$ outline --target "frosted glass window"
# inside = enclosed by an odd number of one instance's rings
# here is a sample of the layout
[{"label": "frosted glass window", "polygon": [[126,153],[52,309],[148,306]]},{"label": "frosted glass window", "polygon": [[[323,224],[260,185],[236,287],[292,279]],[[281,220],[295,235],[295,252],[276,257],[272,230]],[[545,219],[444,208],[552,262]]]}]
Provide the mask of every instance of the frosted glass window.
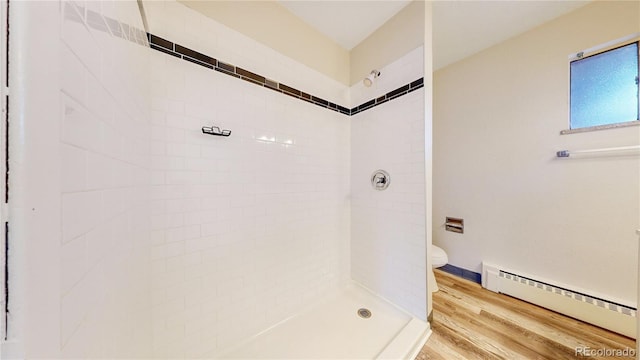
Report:
[{"label": "frosted glass window", "polygon": [[571,62],[570,67],[570,125],[572,129],[633,121],[638,119],[639,103],[638,80],[638,43],[634,43]]}]

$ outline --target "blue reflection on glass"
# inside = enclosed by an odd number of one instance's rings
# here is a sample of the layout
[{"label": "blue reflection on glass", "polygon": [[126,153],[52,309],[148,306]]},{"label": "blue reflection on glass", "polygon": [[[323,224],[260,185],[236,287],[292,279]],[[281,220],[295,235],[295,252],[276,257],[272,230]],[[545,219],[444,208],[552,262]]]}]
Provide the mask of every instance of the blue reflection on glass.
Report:
[{"label": "blue reflection on glass", "polygon": [[634,43],[619,48],[572,62],[570,66],[571,75],[570,110],[571,129],[638,120],[638,86],[637,82],[638,72],[638,43]]}]

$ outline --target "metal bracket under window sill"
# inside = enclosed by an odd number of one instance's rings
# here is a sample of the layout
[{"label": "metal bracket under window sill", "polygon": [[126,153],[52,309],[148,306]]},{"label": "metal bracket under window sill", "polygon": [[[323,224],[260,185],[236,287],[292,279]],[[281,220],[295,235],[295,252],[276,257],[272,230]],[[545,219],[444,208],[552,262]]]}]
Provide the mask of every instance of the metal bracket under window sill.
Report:
[{"label": "metal bracket under window sill", "polygon": [[640,120],[636,120],[632,121],[619,123],[595,126],[564,130],[560,131],[561,136],[562,135],[578,133],[595,131],[611,129],[622,128],[636,126],[640,126]]}]

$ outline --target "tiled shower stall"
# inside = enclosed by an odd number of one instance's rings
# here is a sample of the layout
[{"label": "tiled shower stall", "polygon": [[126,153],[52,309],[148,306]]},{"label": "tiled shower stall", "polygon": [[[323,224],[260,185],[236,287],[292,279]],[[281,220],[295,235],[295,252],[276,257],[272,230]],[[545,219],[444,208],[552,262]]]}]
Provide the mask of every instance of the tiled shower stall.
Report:
[{"label": "tiled shower stall", "polygon": [[[133,2],[106,1],[12,2],[9,10],[11,29],[9,64],[10,114],[10,239],[16,239],[9,252],[11,304],[3,353],[9,357],[111,358],[122,357],[191,358],[218,353],[302,311],[326,294],[354,280],[419,319],[427,320],[427,227],[430,208],[424,175],[429,173],[429,151],[425,152],[426,95],[432,90],[430,80],[423,82],[425,47],[417,48],[385,67],[376,87],[346,86],[176,2],[156,1]],[[392,185],[384,193],[371,190],[370,173],[381,168],[391,173]],[[232,131],[230,137],[207,136],[200,128],[215,125]]]}]

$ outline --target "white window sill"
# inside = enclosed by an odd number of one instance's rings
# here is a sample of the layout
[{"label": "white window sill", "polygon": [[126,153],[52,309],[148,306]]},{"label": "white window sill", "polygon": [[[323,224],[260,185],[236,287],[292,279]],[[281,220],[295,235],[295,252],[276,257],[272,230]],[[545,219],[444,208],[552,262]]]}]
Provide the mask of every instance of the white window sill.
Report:
[{"label": "white window sill", "polygon": [[595,131],[611,129],[622,128],[636,126],[640,126],[640,120],[631,121],[622,123],[620,123],[603,125],[587,127],[580,128],[574,129],[569,129],[560,131],[561,136],[562,135],[578,133]]}]

